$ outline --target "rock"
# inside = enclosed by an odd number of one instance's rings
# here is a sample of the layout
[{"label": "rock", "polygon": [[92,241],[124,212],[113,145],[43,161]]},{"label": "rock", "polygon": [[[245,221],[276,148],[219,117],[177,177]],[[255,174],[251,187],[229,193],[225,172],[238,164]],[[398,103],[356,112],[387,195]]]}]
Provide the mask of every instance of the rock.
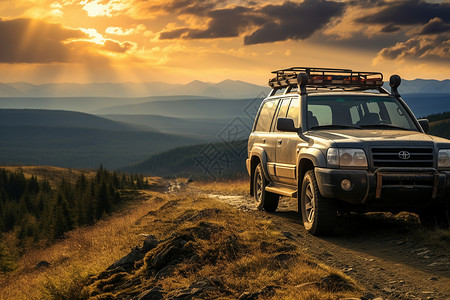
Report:
[{"label": "rock", "polygon": [[153,249],[154,248],[158,245],[158,241],[156,237],[153,235],[148,235],[144,241],[143,245],[141,249],[142,252],[146,253]]},{"label": "rock", "polygon": [[135,262],[144,258],[145,254],[143,253],[139,247],[136,247],[130,251],[130,253],[123,257],[118,261],[114,263],[107,268],[107,270],[111,270],[116,268],[120,266],[124,268],[126,270],[128,270],[134,267]]},{"label": "rock", "polygon": [[282,233],[286,238],[291,239],[292,239],[292,235],[293,237],[292,233],[287,231],[283,231]]},{"label": "rock", "polygon": [[156,286],[158,287],[155,287],[150,290],[142,292],[137,298],[139,300],[158,300],[163,299],[165,294],[166,294],[162,288],[163,287]]},{"label": "rock", "polygon": [[36,269],[45,268],[49,268],[51,265],[52,264],[47,261],[41,261],[36,264]]},{"label": "rock", "polygon": [[164,278],[173,275],[173,274],[175,267],[174,265],[169,265],[162,268],[162,269],[155,274],[155,279],[158,280],[162,278]]}]

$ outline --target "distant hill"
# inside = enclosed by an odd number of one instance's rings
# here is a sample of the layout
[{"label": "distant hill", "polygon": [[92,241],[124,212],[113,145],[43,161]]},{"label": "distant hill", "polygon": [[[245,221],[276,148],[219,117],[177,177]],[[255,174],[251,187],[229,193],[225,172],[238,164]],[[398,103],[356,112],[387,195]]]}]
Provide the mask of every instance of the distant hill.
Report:
[{"label": "distant hill", "polygon": [[166,101],[192,99],[203,99],[206,97],[198,96],[180,95],[182,96],[160,96],[154,97],[132,98],[110,97],[28,97],[0,97],[0,109],[46,109],[67,110],[91,113],[102,108],[120,105],[126,105],[150,102],[153,101]]},{"label": "distant hill", "polygon": [[246,139],[229,143],[217,143],[203,144],[191,146],[181,147],[157,154],[138,164],[131,165],[122,169],[122,171],[167,177],[188,177],[196,179],[212,179],[214,180],[224,178],[243,178],[247,176],[245,161],[247,154],[246,150],[247,144]]},{"label": "distant hill", "polygon": [[[138,126],[115,121],[84,113],[70,111],[31,109],[0,109],[0,126],[32,126],[53,127],[64,128],[68,127],[77,128],[87,128],[113,130],[129,131],[138,130],[143,130],[144,126]],[[147,127],[145,131],[158,131]]]},{"label": "distant hill", "polygon": [[259,106],[262,99],[253,99],[255,98],[234,100],[230,99],[194,99],[166,101],[155,101],[143,103],[126,105],[114,106],[100,109],[95,111],[96,114],[143,114],[158,115],[179,118],[233,118],[237,116],[243,115],[247,107],[251,107],[254,105]]},{"label": "distant hill", "polygon": [[[179,118],[156,115],[113,114],[109,115],[101,115],[102,117],[116,121],[124,122],[138,126],[153,128],[161,132],[175,134],[200,137],[213,139],[232,122],[232,118],[217,118],[213,119],[205,118]],[[248,124],[250,129],[251,125],[252,124]]]},{"label": "distant hill", "polygon": [[[267,95],[270,89],[265,82],[257,85],[237,80],[225,80],[218,83],[204,82],[196,80],[186,84],[176,84],[160,82],[148,82],[136,83],[132,82],[118,83],[91,83],[87,84],[67,83],[32,84],[23,82],[9,83],[0,83],[0,97],[56,97],[60,98],[65,97],[109,97],[130,98],[156,96],[191,95],[219,98],[235,99],[244,98],[253,98]],[[450,93],[450,80],[426,80],[422,79],[408,80],[403,80],[399,89],[401,94],[434,93],[438,93],[445,94]],[[389,90],[389,84],[385,82],[385,87]]]},{"label": "distant hill", "polygon": [[[427,93],[446,94],[450,93],[450,80],[441,80],[443,81],[433,80],[420,79],[408,80],[403,79],[399,88],[399,92],[402,94],[422,94]],[[390,91],[389,81],[387,81],[384,85],[385,88]]]},{"label": "distant hill", "polygon": [[77,168],[94,168],[102,164],[106,167],[113,169],[141,161],[156,153],[181,146],[196,144],[205,141],[199,138],[168,134],[134,127],[137,125],[129,125],[94,116],[75,112],[34,110],[0,110],[0,165],[11,165],[15,164],[55,166]]},{"label": "distant hill", "polygon": [[244,98],[255,97],[262,93],[267,94],[270,89],[266,86],[262,86],[235,80],[227,80],[217,83],[204,82],[196,80],[186,84],[175,84],[160,82],[149,82],[135,83],[131,82],[119,83],[93,83],[87,84],[67,83],[41,84],[37,85],[23,82],[15,83],[6,83],[0,84],[0,97],[121,97],[126,98],[156,96],[191,95],[224,98]]}]

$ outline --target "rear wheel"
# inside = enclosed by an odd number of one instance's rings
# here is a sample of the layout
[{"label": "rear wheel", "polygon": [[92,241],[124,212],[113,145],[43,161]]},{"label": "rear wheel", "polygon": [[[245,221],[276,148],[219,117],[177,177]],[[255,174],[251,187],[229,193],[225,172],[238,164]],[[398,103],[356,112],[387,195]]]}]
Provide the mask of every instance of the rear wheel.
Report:
[{"label": "rear wheel", "polygon": [[258,205],[258,210],[263,210],[269,212],[274,212],[277,208],[279,200],[279,196],[280,195],[265,191],[265,187],[269,184],[268,183],[263,173],[261,163],[259,163],[255,170],[253,179],[254,195],[256,201]]},{"label": "rear wheel", "polygon": [[335,199],[326,198],[322,197],[319,191],[316,178],[313,170],[308,170],[305,175],[302,184],[300,199],[300,205],[301,213],[305,229],[313,235],[326,235],[333,232],[336,221],[337,210]]}]

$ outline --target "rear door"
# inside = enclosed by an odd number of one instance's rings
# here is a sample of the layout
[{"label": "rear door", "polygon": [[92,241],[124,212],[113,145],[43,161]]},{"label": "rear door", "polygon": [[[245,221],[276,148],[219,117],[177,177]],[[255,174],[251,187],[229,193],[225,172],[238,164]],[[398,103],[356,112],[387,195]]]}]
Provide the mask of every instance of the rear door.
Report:
[{"label": "rear door", "polygon": [[[297,160],[297,145],[301,141],[297,132],[276,132],[278,133],[276,141],[276,174],[278,181],[286,184],[295,185],[297,184],[297,172],[296,168]],[[300,110],[299,105],[299,98],[297,97],[288,98],[289,104],[285,118],[290,118],[294,120],[295,127],[299,128],[299,114]]]},{"label": "rear door", "polygon": [[270,99],[272,100],[267,100],[263,103],[261,108],[257,119],[255,123],[254,128],[252,135],[252,141],[254,146],[262,147],[265,151],[267,158],[267,169],[271,180],[275,180],[275,171],[274,167],[276,151],[275,149],[276,145],[277,135],[279,133],[272,131],[274,120],[274,115],[277,111],[279,99]]}]

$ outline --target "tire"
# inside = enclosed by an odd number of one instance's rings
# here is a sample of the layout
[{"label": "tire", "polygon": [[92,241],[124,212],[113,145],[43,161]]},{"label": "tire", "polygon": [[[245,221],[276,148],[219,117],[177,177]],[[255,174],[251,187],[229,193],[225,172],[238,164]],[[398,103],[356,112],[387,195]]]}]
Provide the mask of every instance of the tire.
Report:
[{"label": "tire", "polygon": [[269,212],[275,212],[277,208],[279,200],[279,195],[277,194],[265,191],[265,187],[269,184],[268,183],[263,173],[261,163],[259,163],[256,168],[254,174],[253,180],[254,196],[258,206],[258,210],[263,210]]},{"label": "tire", "polygon": [[337,212],[336,200],[322,197],[319,191],[316,178],[313,170],[308,170],[305,175],[302,182],[300,200],[300,207],[303,223],[306,230],[313,235],[328,235],[332,233],[336,224]]},{"label": "tire", "polygon": [[421,224],[426,227],[433,228],[441,228],[446,229],[450,227],[450,223],[448,211],[446,208],[438,207],[433,207],[435,208],[431,208],[425,209],[423,210],[418,213]]}]

